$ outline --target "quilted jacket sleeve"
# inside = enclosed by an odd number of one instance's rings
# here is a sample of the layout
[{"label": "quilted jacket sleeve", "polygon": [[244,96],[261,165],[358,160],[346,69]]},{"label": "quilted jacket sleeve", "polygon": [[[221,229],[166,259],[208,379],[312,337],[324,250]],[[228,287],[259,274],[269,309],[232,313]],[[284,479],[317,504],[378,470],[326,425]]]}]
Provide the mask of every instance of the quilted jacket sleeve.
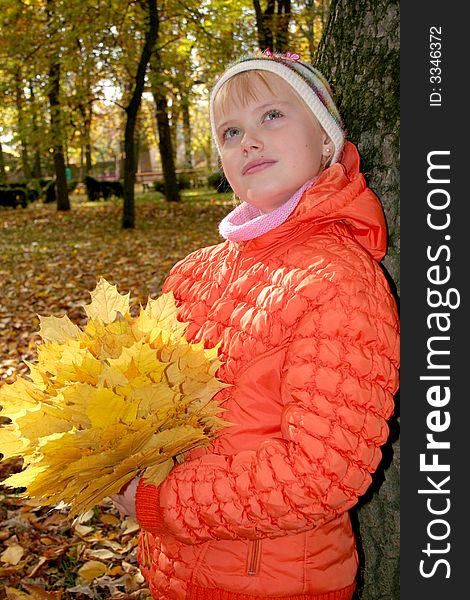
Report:
[{"label": "quilted jacket sleeve", "polygon": [[208,454],[177,466],[160,488],[141,485],[137,497],[137,513],[141,527],[152,532],[166,531],[184,543],[196,543],[215,538],[238,538],[275,537],[312,528],[351,508],[368,487],[381,457],[380,447],[388,437],[387,419],[393,411],[393,395],[397,388],[398,328],[394,302],[381,284],[378,291],[352,289],[347,282],[335,281],[327,307],[314,306],[297,321],[287,350],[281,376],[282,412],[281,437],[264,440],[256,450],[243,451],[231,456]]}]

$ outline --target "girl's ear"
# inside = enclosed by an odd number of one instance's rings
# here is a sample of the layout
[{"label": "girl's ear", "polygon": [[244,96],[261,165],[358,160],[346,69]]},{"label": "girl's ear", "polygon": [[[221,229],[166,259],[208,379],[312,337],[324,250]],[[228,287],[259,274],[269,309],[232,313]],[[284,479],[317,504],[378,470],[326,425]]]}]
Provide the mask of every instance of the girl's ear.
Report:
[{"label": "girl's ear", "polygon": [[330,138],[324,133],[322,150],[321,171],[329,167],[334,153],[334,145]]},{"label": "girl's ear", "polygon": [[329,159],[333,156],[334,152],[334,145],[330,138],[325,133],[324,136],[323,140],[322,155],[325,159]]}]

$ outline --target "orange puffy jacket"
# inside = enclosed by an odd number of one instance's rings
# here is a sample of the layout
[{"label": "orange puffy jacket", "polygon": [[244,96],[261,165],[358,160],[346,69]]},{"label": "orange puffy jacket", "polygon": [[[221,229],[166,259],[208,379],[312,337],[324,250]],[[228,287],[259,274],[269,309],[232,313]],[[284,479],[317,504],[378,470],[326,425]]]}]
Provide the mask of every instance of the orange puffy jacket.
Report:
[{"label": "orange puffy jacket", "polygon": [[398,387],[398,321],[395,303],[378,263],[386,251],[386,231],[382,208],[359,171],[359,158],[354,145],[347,143],[341,163],[326,169],[285,223],[258,238],[242,243],[226,242],[194,252],[174,267],[163,289],[173,291],[179,304],[181,321],[189,322],[189,340],[206,340],[211,347],[221,340],[219,378],[232,385],[221,392],[225,418],[236,425],[226,429],[207,453],[196,454],[173,470],[160,488],[140,483],[136,498],[137,514],[141,529],[138,559],[154,598],[240,600],[271,597],[296,599],[349,600],[352,596],[358,561],[348,511],[367,489],[381,457],[380,447],[388,438],[387,420],[394,408],[393,396]]}]

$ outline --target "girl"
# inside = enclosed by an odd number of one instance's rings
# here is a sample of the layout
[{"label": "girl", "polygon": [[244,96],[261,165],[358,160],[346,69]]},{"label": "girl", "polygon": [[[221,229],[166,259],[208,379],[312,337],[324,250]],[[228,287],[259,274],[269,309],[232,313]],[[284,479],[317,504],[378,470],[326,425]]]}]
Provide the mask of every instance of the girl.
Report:
[{"label": "girl", "polygon": [[386,251],[386,229],[381,205],[360,174],[357,149],[345,140],[340,118],[322,74],[292,55],[251,55],[231,66],[216,83],[210,101],[211,125],[225,174],[242,203],[219,224],[224,243],[194,252],[174,267],[163,288],[172,290],[179,304],[181,320],[189,323],[188,338],[195,342],[204,339],[209,347],[221,341],[219,378],[231,385],[222,391],[224,417],[232,423],[206,452],[195,453],[173,471],[159,488],[135,480],[115,502],[137,516],[141,531],[138,559],[154,598],[240,600],[275,597],[299,600],[350,600],[354,593],[357,557],[348,511],[368,488],[381,457],[380,447],[387,439],[387,419],[393,412],[398,370],[398,321],[395,303],[378,263]]}]

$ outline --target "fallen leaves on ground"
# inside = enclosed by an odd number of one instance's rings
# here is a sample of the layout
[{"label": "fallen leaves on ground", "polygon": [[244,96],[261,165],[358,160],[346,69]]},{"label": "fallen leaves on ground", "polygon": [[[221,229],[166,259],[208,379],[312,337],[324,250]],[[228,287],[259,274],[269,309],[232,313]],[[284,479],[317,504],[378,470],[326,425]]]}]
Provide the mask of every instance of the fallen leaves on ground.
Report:
[{"label": "fallen leaves on ground", "polygon": [[0,553],[0,596],[9,599],[38,599],[93,598],[135,599],[140,600],[150,597],[136,562],[136,553],[138,526],[130,519],[121,519],[108,499],[98,507],[85,513],[80,520],[71,521],[66,509],[46,508],[39,505],[34,501],[0,493],[0,540],[2,549]]},{"label": "fallen leaves on ground", "polygon": [[[72,211],[58,213],[53,205],[31,205],[26,209],[0,209],[0,382],[12,381],[28,372],[25,361],[33,361],[39,341],[39,315],[67,315],[76,325],[83,325],[87,319],[82,305],[89,303],[89,293],[100,277],[113,281],[123,290],[129,290],[134,302],[130,309],[138,312],[139,304],[145,305],[149,296],[158,297],[163,281],[175,262],[197,248],[220,242],[216,225],[232,206],[228,196],[205,196],[190,202],[172,203],[152,199],[136,204],[136,229],[124,231],[121,227],[122,208],[119,203],[72,203]],[[0,485],[0,597],[16,600],[80,600],[91,599],[139,600],[150,598],[136,562],[137,528],[135,524],[122,518],[111,503],[105,500],[83,519],[72,524],[66,509],[52,509],[8,493]],[[21,461],[10,460],[1,464],[0,480],[21,469]]]}]

